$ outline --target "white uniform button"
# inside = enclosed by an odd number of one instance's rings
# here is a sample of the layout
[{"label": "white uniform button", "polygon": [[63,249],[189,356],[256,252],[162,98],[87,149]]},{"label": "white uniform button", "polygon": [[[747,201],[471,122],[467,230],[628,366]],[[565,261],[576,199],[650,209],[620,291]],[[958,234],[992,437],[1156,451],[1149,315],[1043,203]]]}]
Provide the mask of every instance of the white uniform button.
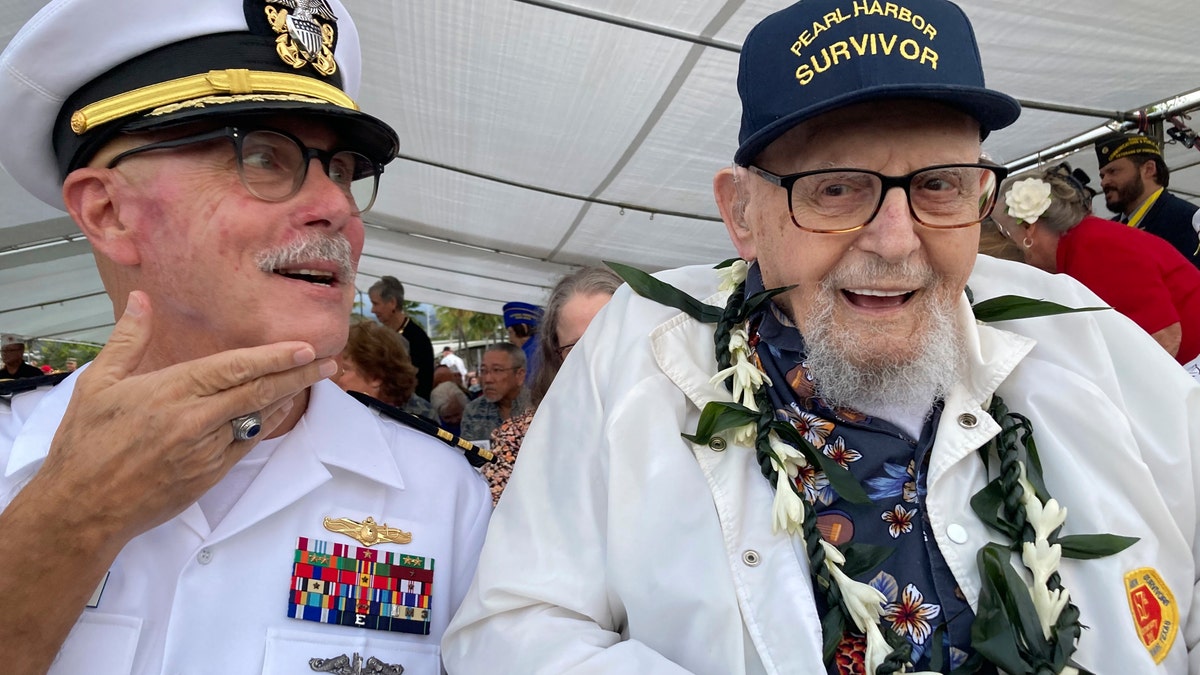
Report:
[{"label": "white uniform button", "polygon": [[714,452],[721,452],[727,449],[727,441],[723,438],[718,436],[711,438],[708,445]]},{"label": "white uniform button", "polygon": [[213,555],[212,551],[208,548],[203,548],[198,553],[196,557],[198,563],[202,565],[207,565],[212,561]]},{"label": "white uniform button", "polygon": [[758,552],[752,549],[750,550],[746,550],[743,554],[743,561],[747,566],[754,567],[758,566],[761,562],[761,558]]},{"label": "white uniform button", "polygon": [[968,413],[964,413],[958,416],[957,420],[960,426],[967,429],[974,429],[978,424],[978,419],[974,414]]},{"label": "white uniform button", "polygon": [[953,523],[947,527],[946,532],[949,539],[954,543],[959,544],[963,544],[967,542],[969,537],[965,528],[957,523]]}]

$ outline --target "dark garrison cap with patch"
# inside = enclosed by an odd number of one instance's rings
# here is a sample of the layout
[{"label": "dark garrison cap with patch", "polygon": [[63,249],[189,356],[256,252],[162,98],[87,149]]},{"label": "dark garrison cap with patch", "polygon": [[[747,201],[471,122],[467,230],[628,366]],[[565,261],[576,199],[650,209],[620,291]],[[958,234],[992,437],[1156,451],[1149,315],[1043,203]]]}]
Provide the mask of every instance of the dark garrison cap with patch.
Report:
[{"label": "dark garrison cap with patch", "polygon": [[1099,167],[1102,168],[1113,161],[1123,158],[1138,155],[1148,155],[1162,157],[1162,152],[1158,142],[1149,137],[1137,134],[1129,134],[1121,133],[1112,135],[1102,139],[1094,145]]},{"label": "dark garrison cap with patch", "polygon": [[86,164],[117,133],[149,130],[214,118],[294,114],[322,119],[338,132],[345,144],[384,164],[398,152],[398,138],[390,125],[360,111],[354,100],[359,84],[361,60],[357,30],[340,0],[53,0],[16,34],[0,57],[0,120],[0,163],[24,187],[47,204],[61,208],[61,184],[67,173]]},{"label": "dark garrison cap with patch", "polygon": [[749,165],[770,143],[801,122],[851,104],[884,99],[920,99],[939,102],[959,109],[977,119],[984,134],[1011,125],[1021,113],[1019,103],[1009,96],[986,88],[977,42],[968,18],[958,6],[945,0],[909,0],[898,3],[869,0],[803,0],[764,19],[747,36],[741,54],[738,83],[743,110],[739,143],[734,159],[738,165]]}]

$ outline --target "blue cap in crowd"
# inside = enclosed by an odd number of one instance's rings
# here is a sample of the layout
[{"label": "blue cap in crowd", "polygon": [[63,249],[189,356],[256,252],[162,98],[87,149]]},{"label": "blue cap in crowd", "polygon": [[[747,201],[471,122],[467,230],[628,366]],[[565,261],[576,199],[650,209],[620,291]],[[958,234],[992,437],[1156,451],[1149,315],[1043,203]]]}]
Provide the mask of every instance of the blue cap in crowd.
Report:
[{"label": "blue cap in crowd", "polygon": [[508,302],[503,307],[503,317],[505,328],[520,325],[524,325],[537,326],[540,322],[542,317],[543,311],[541,307],[529,303],[519,302]]},{"label": "blue cap in crowd", "polygon": [[899,3],[868,0],[803,0],[762,20],[747,36],[741,53],[738,87],[743,109],[739,144],[733,161],[747,166],[773,141],[800,122],[848,105],[882,99],[922,99],[945,103],[970,115],[979,121],[983,134],[1012,124],[1020,114],[1020,103],[1005,94],[985,88],[981,60],[972,27],[960,7],[945,0],[907,0]]}]

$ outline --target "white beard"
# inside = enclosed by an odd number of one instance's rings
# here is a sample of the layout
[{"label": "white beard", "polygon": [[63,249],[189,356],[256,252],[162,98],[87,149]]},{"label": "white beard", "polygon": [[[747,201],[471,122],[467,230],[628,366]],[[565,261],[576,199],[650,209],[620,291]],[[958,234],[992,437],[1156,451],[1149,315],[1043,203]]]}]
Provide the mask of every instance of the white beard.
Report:
[{"label": "white beard", "polygon": [[943,397],[964,369],[965,353],[961,336],[956,328],[954,302],[929,302],[921,332],[913,338],[921,341],[921,347],[909,359],[890,358],[885,355],[866,354],[858,333],[839,330],[833,319],[837,290],[832,280],[827,280],[804,323],[808,327],[804,333],[808,371],[815,381],[817,394],[830,406],[848,408],[893,422],[916,438],[936,401]]}]

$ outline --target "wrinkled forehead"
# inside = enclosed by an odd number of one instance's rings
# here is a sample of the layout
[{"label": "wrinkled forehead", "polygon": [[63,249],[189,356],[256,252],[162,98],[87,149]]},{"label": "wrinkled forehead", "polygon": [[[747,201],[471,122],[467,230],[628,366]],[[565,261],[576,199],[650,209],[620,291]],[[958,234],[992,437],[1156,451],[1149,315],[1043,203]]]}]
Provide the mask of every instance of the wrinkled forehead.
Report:
[{"label": "wrinkled forehead", "polygon": [[766,147],[757,160],[778,167],[778,162],[808,156],[818,149],[835,153],[841,148],[860,147],[893,149],[897,141],[919,132],[933,131],[956,146],[968,146],[977,159],[981,146],[980,127],[977,120],[959,109],[938,102],[918,99],[902,99],[888,102],[874,101],[851,105],[813,117],[794,126]]}]

